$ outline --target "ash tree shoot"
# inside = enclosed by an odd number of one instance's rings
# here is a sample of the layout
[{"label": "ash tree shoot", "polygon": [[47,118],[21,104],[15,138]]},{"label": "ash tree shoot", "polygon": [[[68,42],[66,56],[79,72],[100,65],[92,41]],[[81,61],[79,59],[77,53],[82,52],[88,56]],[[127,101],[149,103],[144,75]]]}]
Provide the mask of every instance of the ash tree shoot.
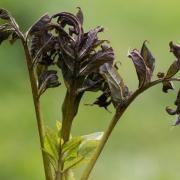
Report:
[{"label": "ash tree shoot", "polygon": [[[155,59],[148,47],[146,40],[142,45],[141,50],[134,49],[128,52],[128,56],[134,65],[139,82],[139,84],[136,90],[130,90],[119,73],[113,49],[109,44],[109,40],[103,40],[98,38],[98,34],[104,31],[103,27],[99,26],[85,32],[83,28],[83,13],[79,7],[76,15],[66,12],[61,12],[51,16],[47,14],[44,15],[24,33],[20,30],[18,25],[15,20],[8,11],[4,9],[0,9],[0,17],[1,21],[0,32],[0,43],[8,40],[12,45],[16,40],[20,40],[25,54],[31,87],[41,148],[45,175],[46,180],[75,180],[73,170],[79,166],[85,166],[84,170],[80,179],[87,180],[97,160],[103,149],[115,126],[131,103],[142,93],[155,85],[162,84],[162,91],[168,94],[168,90],[174,89],[173,81],[177,81],[179,85],[180,80],[177,76],[180,69],[180,46],[172,42],[169,43],[170,50],[176,59],[165,72],[159,72],[156,79],[152,80],[153,74],[155,67]],[[112,103],[115,109],[115,113],[109,125],[104,133],[98,132],[91,134],[77,137],[71,136],[71,129],[74,119],[78,112],[80,102],[82,97],[88,91],[96,92],[101,90],[102,94],[92,103],[108,110],[108,106]],[[64,101],[62,107],[62,122],[56,122],[56,130],[46,127],[41,115],[40,98],[45,95],[47,90],[51,88],[59,88],[62,82],[59,82],[58,75],[61,70],[66,89]],[[180,124],[180,88],[175,101],[176,109],[166,108],[168,114],[178,116],[174,124],[175,126]]]}]

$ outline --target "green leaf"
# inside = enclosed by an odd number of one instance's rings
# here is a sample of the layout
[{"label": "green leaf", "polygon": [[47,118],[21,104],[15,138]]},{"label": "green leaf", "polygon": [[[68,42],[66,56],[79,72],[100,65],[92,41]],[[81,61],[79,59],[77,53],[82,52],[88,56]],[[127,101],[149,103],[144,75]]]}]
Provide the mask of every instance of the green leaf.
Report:
[{"label": "green leaf", "polygon": [[68,151],[72,151],[72,150],[77,148],[81,143],[83,139],[82,137],[72,137],[74,138],[70,139],[70,141],[69,141],[63,145],[62,149],[62,153],[64,153]]},{"label": "green leaf", "polygon": [[83,163],[84,159],[84,157],[80,156],[77,157],[67,161],[65,161],[64,165],[63,172],[69,169],[77,167],[81,164]]},{"label": "green leaf", "polygon": [[97,140],[88,140],[84,142],[84,144],[83,142],[79,148],[78,152],[78,156],[80,156],[84,157],[85,160],[88,160],[94,152],[96,149],[99,143],[99,141]]},{"label": "green leaf", "polygon": [[59,147],[59,143],[58,139],[59,139],[57,132],[49,128],[48,129],[47,127],[45,136],[44,141],[44,150],[48,155],[49,153],[50,158],[52,158],[55,162],[58,161],[58,155]]},{"label": "green leaf", "polygon": [[[92,133],[94,134],[85,135],[80,137],[76,137],[70,141],[69,142],[68,144],[65,144],[66,152],[68,152],[65,156],[64,160],[65,160],[63,172],[71,168],[74,168],[84,164],[85,163],[87,163],[91,156],[94,152],[96,149],[99,142],[102,137],[103,133],[102,132]],[[78,143],[79,142],[81,143]]]}]

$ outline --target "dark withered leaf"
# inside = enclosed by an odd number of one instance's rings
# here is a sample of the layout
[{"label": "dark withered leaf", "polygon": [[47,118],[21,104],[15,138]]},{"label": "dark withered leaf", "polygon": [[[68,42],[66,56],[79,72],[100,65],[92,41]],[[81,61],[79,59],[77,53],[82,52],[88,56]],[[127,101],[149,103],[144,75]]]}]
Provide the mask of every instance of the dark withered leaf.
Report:
[{"label": "dark withered leaf", "polygon": [[176,114],[176,110],[169,108],[171,107],[166,107],[166,110],[169,115],[175,115]]},{"label": "dark withered leaf", "polygon": [[165,77],[165,73],[161,72],[158,72],[157,77],[160,78],[164,78]]},{"label": "dark withered leaf", "polygon": [[143,87],[145,85],[150,82],[151,78],[151,73],[148,67],[147,67],[143,58],[139,52],[139,51],[135,49],[133,50],[130,52],[129,51],[128,58],[129,56],[132,60],[134,64],[137,74],[139,81],[139,88]]},{"label": "dark withered leaf", "polygon": [[81,24],[82,26],[83,24],[84,18],[83,13],[80,7],[78,7],[78,11],[76,15],[79,20]]},{"label": "dark withered leaf", "polygon": [[176,99],[175,104],[177,107],[177,114],[180,114],[180,88]]},{"label": "dark withered leaf", "polygon": [[16,40],[20,39],[19,38],[18,34],[17,34],[14,30],[11,34],[9,41],[11,44],[14,44]]},{"label": "dark withered leaf", "polygon": [[175,123],[174,122],[174,126],[176,126],[180,125],[180,115],[179,115]]},{"label": "dark withered leaf", "polygon": [[0,26],[0,45],[3,41],[8,40],[9,40],[9,41],[12,45],[18,38],[19,40],[19,37],[15,30],[8,24],[3,24],[5,25]]},{"label": "dark withered leaf", "polygon": [[106,92],[103,93],[103,94],[99,96],[93,104],[94,105],[98,105],[99,107],[103,107],[104,108],[108,111],[109,111],[108,108],[108,107],[111,103],[111,99],[109,99],[109,94]]},{"label": "dark withered leaf", "polygon": [[177,74],[180,69],[180,60],[177,60],[173,62],[169,68],[165,77],[166,78],[170,78]]},{"label": "dark withered leaf", "polygon": [[146,46],[146,42],[148,41],[144,41],[144,42],[141,49],[141,55],[143,58],[147,67],[150,69],[151,73],[153,73],[155,66],[155,59],[152,54],[148,47]]},{"label": "dark withered leaf", "polygon": [[100,73],[104,76],[105,80],[108,84],[111,94],[112,101],[114,102],[115,106],[121,104],[122,104],[125,99],[125,97],[126,93],[125,95],[126,88],[124,84],[123,80],[117,71],[116,68],[114,68],[111,64],[107,63],[106,63],[100,67]]},{"label": "dark withered leaf", "polygon": [[45,92],[47,88],[54,88],[59,86],[60,84],[58,80],[57,71],[53,70],[49,70],[44,72],[39,76],[38,84],[39,94],[40,95],[44,92]]},{"label": "dark withered leaf", "polygon": [[104,29],[103,27],[100,26],[96,27],[97,28],[91,30],[87,33],[87,37],[86,38],[84,43],[83,41],[83,45],[79,52],[79,55],[78,55],[80,59],[84,57],[86,54],[87,53],[91,50],[94,44],[97,40],[97,35],[98,33],[103,31]]},{"label": "dark withered leaf", "polygon": [[8,11],[2,8],[0,8],[0,19],[9,20],[10,20],[10,15]]},{"label": "dark withered leaf", "polygon": [[87,64],[82,67],[81,68],[79,74],[80,75],[85,76],[94,72],[98,72],[97,71],[101,65],[105,64],[106,63],[111,63],[112,65],[114,58],[114,53],[112,48],[110,47],[108,47],[108,48],[100,50],[91,57],[88,60]]},{"label": "dark withered leaf", "polygon": [[176,44],[175,44],[171,41],[169,44],[170,48],[170,52],[172,52],[177,59],[180,59],[180,45]]},{"label": "dark withered leaf", "polygon": [[178,117],[178,118],[174,124],[174,126],[176,126],[180,124],[180,89],[179,89],[178,93],[175,103],[176,107],[177,106],[175,110],[174,108],[174,110],[168,107],[167,106],[166,110],[169,115],[177,115]]},{"label": "dark withered leaf", "polygon": [[166,80],[168,81],[163,81],[162,85],[163,83],[163,89],[162,87],[163,92],[168,93],[168,90],[173,90],[174,88],[173,82],[171,81]]},{"label": "dark withered leaf", "polygon": [[8,39],[12,33],[12,31],[10,30],[3,30],[5,31],[0,31],[0,44],[4,41]]},{"label": "dark withered leaf", "polygon": [[30,27],[29,34],[32,35],[36,33],[44,33],[42,31],[46,30],[47,26],[50,22],[51,21],[51,17],[47,14],[43,15],[31,28]]}]

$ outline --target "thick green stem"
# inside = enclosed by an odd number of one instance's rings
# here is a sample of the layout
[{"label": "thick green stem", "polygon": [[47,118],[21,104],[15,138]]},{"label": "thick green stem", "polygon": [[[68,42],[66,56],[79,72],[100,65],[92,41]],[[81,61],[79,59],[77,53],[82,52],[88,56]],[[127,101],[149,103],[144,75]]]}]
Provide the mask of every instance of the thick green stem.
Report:
[{"label": "thick green stem", "polygon": [[33,69],[32,68],[32,61],[31,56],[30,56],[28,47],[25,41],[23,41],[23,45],[26,57],[26,59],[29,75],[31,86],[33,98],[34,105],[36,114],[36,118],[37,122],[38,130],[40,141],[41,149],[43,160],[44,169],[46,178],[46,180],[53,180],[53,177],[51,168],[49,160],[47,156],[43,150],[44,148],[44,137],[45,133],[44,128],[44,124],[41,113],[40,108],[40,101],[39,101],[37,85],[36,80]]},{"label": "thick green stem", "polygon": [[[66,95],[63,103],[62,110],[62,128],[61,137],[65,143],[69,140],[70,136],[71,129],[74,117],[76,116],[78,109],[80,100],[82,95],[78,95],[75,93],[76,91],[73,87],[71,90],[66,92]],[[71,171],[67,171],[63,174],[61,173],[63,169],[63,162],[61,153],[61,149],[60,147],[59,154],[58,167],[58,171],[56,172],[56,176],[55,180],[60,180],[63,178],[66,180],[68,180],[71,175],[72,177],[72,173]]]},{"label": "thick green stem", "polygon": [[99,157],[109,138],[117,123],[124,113],[129,106],[136,98],[137,97],[141,94],[146,90],[158,84],[163,82],[164,81],[168,80],[175,81],[180,81],[180,79],[174,78],[166,79],[162,78],[155,81],[153,81],[142,88],[137,90],[132,94],[128,100],[127,106],[124,107],[120,109],[117,109],[115,114],[110,123],[102,138],[102,139],[89,163],[85,169],[82,175],[81,180],[87,180],[95,165]]}]

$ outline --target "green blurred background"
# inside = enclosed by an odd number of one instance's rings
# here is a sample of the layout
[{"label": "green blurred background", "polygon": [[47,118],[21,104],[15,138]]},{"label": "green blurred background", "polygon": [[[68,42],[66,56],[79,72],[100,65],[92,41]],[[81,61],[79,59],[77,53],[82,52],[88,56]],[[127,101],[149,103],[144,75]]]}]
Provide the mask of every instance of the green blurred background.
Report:
[{"label": "green blurred background", "polygon": [[[180,0],[163,1],[165,0],[138,0],[134,1],[128,0],[124,1],[118,0],[32,0],[0,0],[0,6],[10,10],[24,31],[38,18],[46,12],[53,13],[64,11],[76,12],[76,7],[80,6],[84,12],[85,18],[85,30],[100,25],[104,26],[106,30],[102,37],[110,40],[117,56],[117,60],[121,61],[120,73],[132,91],[137,87],[137,77],[132,62],[126,57],[128,48],[140,48],[144,40],[150,40],[149,46],[156,57],[156,72],[166,70],[174,58],[169,52],[168,44],[171,39],[180,44],[180,16],[179,12]],[[132,104],[115,129],[110,139],[91,176],[90,180],[180,180],[180,128],[172,128],[173,118],[167,115],[164,109],[166,105],[172,105],[175,99],[179,84],[176,84],[176,91],[171,91],[168,95],[161,93],[161,86],[156,87],[143,94]],[[18,41],[15,46],[11,46],[7,43],[3,43],[0,48],[0,180],[43,180],[44,178],[40,149],[30,88],[24,56],[21,45]],[[83,98],[79,112],[73,127],[73,135],[79,135],[91,133],[97,131],[103,131],[107,126],[113,114],[109,113],[103,109],[85,106],[82,104],[93,102],[99,93],[87,93]],[[55,121],[61,119],[61,106],[64,96],[65,89],[61,86],[60,88],[50,90],[43,96],[42,101],[44,114],[44,118],[49,126],[54,127]],[[111,106],[111,111],[114,111]]]}]

